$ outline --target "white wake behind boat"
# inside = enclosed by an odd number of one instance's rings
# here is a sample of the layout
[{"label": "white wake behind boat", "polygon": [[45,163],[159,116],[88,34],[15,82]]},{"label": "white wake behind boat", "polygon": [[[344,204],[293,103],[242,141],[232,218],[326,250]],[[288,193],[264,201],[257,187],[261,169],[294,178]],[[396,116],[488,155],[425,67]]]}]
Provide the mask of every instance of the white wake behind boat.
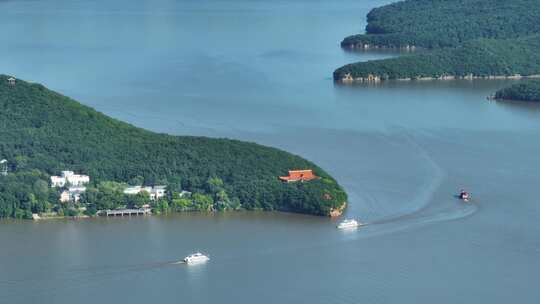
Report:
[{"label": "white wake behind boat", "polygon": [[199,252],[192,254],[184,258],[184,262],[188,264],[193,264],[204,263],[210,260],[211,259],[207,256]]},{"label": "white wake behind boat", "polygon": [[357,221],[353,219],[346,219],[337,225],[337,228],[342,229],[351,229],[356,228],[362,225],[362,224]]}]

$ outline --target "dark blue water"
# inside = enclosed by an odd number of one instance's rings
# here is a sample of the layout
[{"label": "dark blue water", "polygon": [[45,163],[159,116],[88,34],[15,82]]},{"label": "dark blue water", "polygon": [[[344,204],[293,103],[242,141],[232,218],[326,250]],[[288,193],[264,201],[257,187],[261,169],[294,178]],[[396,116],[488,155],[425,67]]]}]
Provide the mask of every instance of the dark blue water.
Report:
[{"label": "dark blue water", "polygon": [[[114,117],[159,132],[237,138],[279,147],[313,160],[332,173],[349,192],[350,205],[346,215],[370,224],[355,232],[337,231],[331,219],[278,213],[185,214],[163,217],[34,222],[0,222],[0,303],[184,302],[188,303],[537,303],[540,296],[535,284],[540,278],[539,145],[540,107],[526,104],[489,102],[484,98],[509,81],[394,82],[375,86],[336,87],[331,79],[333,69],[349,62],[397,56],[393,53],[347,53],[338,46],[344,36],[362,31],[366,12],[389,1],[157,1],[95,1],[0,1],[0,72],[44,84]],[[173,263],[197,249],[210,253],[212,262],[197,268]],[[466,206],[452,197],[462,186],[473,192],[473,203]]]}]

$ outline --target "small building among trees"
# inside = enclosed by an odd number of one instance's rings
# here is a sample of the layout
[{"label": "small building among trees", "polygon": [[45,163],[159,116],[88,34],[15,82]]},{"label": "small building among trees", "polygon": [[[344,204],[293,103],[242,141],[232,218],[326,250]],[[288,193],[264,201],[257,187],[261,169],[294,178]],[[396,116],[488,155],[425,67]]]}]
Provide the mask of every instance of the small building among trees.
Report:
[{"label": "small building among trees", "polygon": [[90,177],[86,175],[82,175],[76,174],[72,171],[62,171],[62,175],[60,176],[51,176],[51,187],[63,187],[67,185],[77,187],[82,186],[89,183],[90,181]]},{"label": "small building among trees", "polygon": [[129,195],[134,195],[138,194],[142,192],[147,192],[149,195],[150,200],[154,201],[162,198],[165,197],[166,193],[166,186],[157,185],[153,187],[147,186],[146,187],[140,186],[134,186],[124,189],[123,193]]},{"label": "small building among trees", "polygon": [[1,160],[0,161],[0,175],[3,176],[7,176],[8,172],[8,161],[5,159]]},{"label": "small building among trees", "polygon": [[77,202],[81,199],[81,195],[86,192],[86,187],[80,186],[76,186],[78,187],[69,187],[68,190],[64,190],[60,195],[60,202],[64,203],[69,202]]},{"label": "small building among trees", "polygon": [[314,174],[312,170],[292,170],[288,171],[289,175],[287,176],[281,176],[278,178],[282,181],[287,182],[296,182],[301,181],[301,182],[314,180],[319,178]]}]

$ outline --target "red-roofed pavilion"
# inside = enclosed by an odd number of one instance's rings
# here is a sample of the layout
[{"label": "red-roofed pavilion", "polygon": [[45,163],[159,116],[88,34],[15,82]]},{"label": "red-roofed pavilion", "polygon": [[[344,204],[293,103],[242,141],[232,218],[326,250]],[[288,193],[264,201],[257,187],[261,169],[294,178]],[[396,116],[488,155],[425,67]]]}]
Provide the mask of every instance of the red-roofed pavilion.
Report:
[{"label": "red-roofed pavilion", "polygon": [[306,181],[310,181],[318,178],[313,172],[312,170],[290,170],[288,176],[280,176],[279,179],[285,182],[295,182],[299,181],[303,182]]}]

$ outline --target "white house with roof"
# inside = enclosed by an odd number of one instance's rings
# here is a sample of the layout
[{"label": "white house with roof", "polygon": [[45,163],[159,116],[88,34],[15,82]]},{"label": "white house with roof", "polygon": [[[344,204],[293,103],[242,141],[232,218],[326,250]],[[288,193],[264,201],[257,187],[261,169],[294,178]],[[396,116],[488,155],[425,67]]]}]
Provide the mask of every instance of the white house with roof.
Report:
[{"label": "white house with roof", "polygon": [[74,187],[79,187],[89,183],[90,181],[90,177],[86,175],[82,175],[76,174],[72,171],[62,171],[62,172],[61,176],[51,176],[51,187],[63,187],[67,184]]},{"label": "white house with roof", "polygon": [[155,201],[153,200],[158,200],[164,197],[166,193],[166,186],[157,185],[159,186],[157,186],[152,187],[148,186],[142,187],[144,186],[136,186],[128,187],[124,189],[123,193],[129,195],[134,195],[139,194],[139,193],[144,191],[148,193],[150,198],[150,200]]},{"label": "white house with roof", "polygon": [[77,202],[81,199],[81,194],[85,192],[86,191],[86,187],[80,186],[76,186],[78,187],[71,187],[67,189],[69,190],[64,190],[60,195],[60,202],[64,203],[71,202]]}]

